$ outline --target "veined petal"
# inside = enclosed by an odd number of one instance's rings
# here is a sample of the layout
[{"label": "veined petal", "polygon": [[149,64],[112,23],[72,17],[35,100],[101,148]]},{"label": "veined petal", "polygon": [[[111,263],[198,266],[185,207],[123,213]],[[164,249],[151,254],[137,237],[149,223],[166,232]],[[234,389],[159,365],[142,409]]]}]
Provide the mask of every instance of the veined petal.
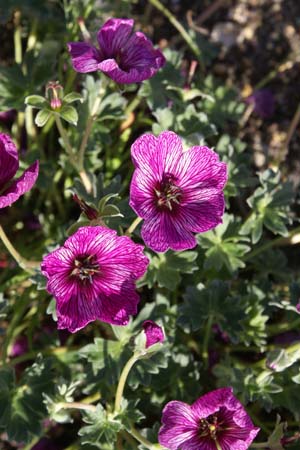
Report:
[{"label": "veined petal", "polygon": [[227,180],[227,167],[225,163],[219,161],[219,156],[214,151],[207,147],[195,146],[184,152],[183,152],[180,170],[180,185],[183,189],[188,188],[190,189],[195,188],[200,188],[213,187],[222,190]]},{"label": "veined petal", "polygon": [[137,83],[149,78],[154,74],[151,68],[145,67],[143,69],[139,69],[134,67],[127,69],[129,70],[124,70],[120,67],[115,59],[110,58],[102,61],[98,66],[98,70],[99,69],[117,83],[120,84],[124,84]]},{"label": "veined petal", "polygon": [[99,319],[112,324],[124,325],[128,322],[130,314],[136,314],[139,297],[135,290],[135,280],[144,274],[149,263],[148,258],[143,253],[143,246],[133,243],[128,236],[117,236],[116,231],[100,226],[90,226],[80,228],[71,236],[67,240],[63,246],[43,258],[42,273],[48,278],[47,289],[57,300],[58,327],[74,332],[82,328],[89,322]]},{"label": "veined petal", "polygon": [[180,176],[180,161],[183,155],[183,151],[182,142],[180,138],[176,133],[169,131],[163,131],[158,137],[158,143],[156,151],[153,155],[153,159],[151,162],[152,167],[158,175],[161,180],[163,174],[171,174],[175,177]]},{"label": "veined petal", "polygon": [[72,63],[74,70],[81,73],[85,73],[92,72],[98,70],[99,63],[101,62],[101,55],[99,51],[93,46],[85,42],[69,42],[68,45],[68,49],[72,59]]},{"label": "veined petal", "polygon": [[0,133],[0,191],[5,185],[15,174],[19,166],[18,153],[15,145],[8,134]]},{"label": "veined petal", "polygon": [[133,176],[130,188],[130,200],[129,204],[139,217],[146,218],[150,217],[156,213],[155,200],[155,182],[150,177],[154,175],[149,173],[149,177],[142,172],[138,170],[136,170]]},{"label": "veined petal", "polygon": [[159,431],[158,439],[160,444],[171,450],[177,450],[181,448],[184,443],[191,440],[193,443],[197,435],[198,428],[197,421],[189,405],[183,402],[177,401],[172,401],[167,404],[163,410],[162,419],[162,426]]},{"label": "veined petal", "polygon": [[182,226],[195,233],[200,233],[205,232],[215,227],[222,222],[222,217],[224,212],[225,204],[223,193],[220,192],[207,199],[197,201],[188,203],[181,205],[180,211],[178,215],[178,220],[181,220]]},{"label": "veined petal", "polygon": [[165,64],[165,57],[159,49],[155,49],[151,41],[141,32],[135,32],[130,38],[127,43],[123,53],[121,63],[126,67],[130,67],[143,68],[146,66],[150,67],[152,70],[156,71]]},{"label": "veined petal", "polygon": [[219,410],[221,406],[225,404],[229,397],[233,396],[233,392],[232,388],[226,388],[221,388],[210,392],[202,396],[191,405],[191,408],[198,418],[205,418]]},{"label": "veined petal", "polygon": [[137,312],[137,307],[139,300],[138,294],[131,289],[127,289],[124,285],[124,289],[121,290],[120,294],[116,294],[109,297],[101,297],[101,310],[98,319],[108,323],[119,325],[123,326],[127,324],[131,315],[135,315]]},{"label": "veined petal", "polygon": [[134,23],[133,19],[125,19],[111,18],[105,22],[105,23],[98,32],[97,37],[100,48],[105,59],[113,58],[125,47],[132,32]]},{"label": "veined petal", "polygon": [[25,193],[30,190],[36,181],[38,176],[39,166],[38,160],[27,169],[25,170],[22,176],[12,182],[12,183],[0,196],[0,208],[3,208],[9,206],[16,201]]},{"label": "veined petal", "polygon": [[141,136],[135,141],[131,147],[131,154],[132,160],[135,166],[140,168],[143,172],[152,174],[153,172],[152,168],[150,164],[156,151],[158,143],[158,138],[151,134],[148,133]]},{"label": "veined petal", "polygon": [[145,221],[142,227],[141,234],[146,245],[156,252],[166,252],[169,248],[176,251],[180,251],[186,249],[194,248],[197,244],[196,240],[192,232],[184,228],[181,222],[177,219],[176,215],[172,215],[164,211],[158,211],[156,214]]}]

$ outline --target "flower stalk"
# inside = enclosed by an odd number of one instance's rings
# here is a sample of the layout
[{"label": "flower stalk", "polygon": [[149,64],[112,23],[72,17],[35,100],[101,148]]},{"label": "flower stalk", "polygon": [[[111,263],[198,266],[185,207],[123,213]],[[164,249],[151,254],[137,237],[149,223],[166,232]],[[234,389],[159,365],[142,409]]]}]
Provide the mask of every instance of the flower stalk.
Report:
[{"label": "flower stalk", "polygon": [[86,172],[82,165],[76,160],[73,150],[66,131],[59,116],[55,114],[55,119],[58,130],[63,141],[68,155],[71,163],[77,171],[86,190],[89,194],[92,190],[92,185]]},{"label": "flower stalk", "polygon": [[94,121],[96,120],[99,108],[102,100],[104,96],[109,83],[108,79],[104,78],[102,80],[101,87],[93,105],[90,116],[87,121],[85,130],[80,146],[78,156],[78,162],[80,170],[84,170],[84,156],[89,137],[93,126]]},{"label": "flower stalk", "polygon": [[172,13],[159,1],[161,0],[149,0],[150,5],[151,4],[161,12],[165,15],[170,22],[177,30],[190,48],[197,58],[199,62],[200,67],[204,70],[203,63],[201,57],[201,53],[199,48],[185,29]]},{"label": "flower stalk", "polygon": [[29,261],[21,256],[17,250],[15,248],[7,236],[2,226],[0,224],[0,238],[2,242],[8,251],[15,260],[20,267],[30,273],[34,273],[33,269],[39,267],[40,263],[35,261]]},{"label": "flower stalk", "polygon": [[137,217],[128,228],[125,233],[125,235],[129,236],[134,232],[137,227],[141,222],[143,219],[141,217]]},{"label": "flower stalk", "polygon": [[138,353],[134,353],[132,357],[128,360],[123,369],[118,383],[115,399],[115,404],[114,408],[115,412],[119,411],[121,408],[121,403],[125,386],[129,373],[133,366],[138,360],[140,356],[140,354]]}]

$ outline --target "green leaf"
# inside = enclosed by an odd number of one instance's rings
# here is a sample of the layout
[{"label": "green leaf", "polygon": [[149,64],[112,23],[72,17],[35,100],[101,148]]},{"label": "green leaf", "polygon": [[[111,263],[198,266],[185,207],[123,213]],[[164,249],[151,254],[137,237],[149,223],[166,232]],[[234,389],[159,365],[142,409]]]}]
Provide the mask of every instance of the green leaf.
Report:
[{"label": "green leaf", "polygon": [[218,272],[226,268],[230,274],[231,274],[240,268],[246,267],[242,257],[251,249],[247,244],[250,239],[239,236],[240,222],[237,218],[236,220],[233,215],[224,214],[223,219],[223,223],[219,225],[213,230],[198,235],[197,240],[200,247],[206,249],[205,256],[204,268],[210,270],[212,269]]},{"label": "green leaf", "polygon": [[43,97],[39,95],[30,95],[25,98],[25,104],[38,108],[42,108],[49,104],[48,103],[47,100]]},{"label": "green leaf", "polygon": [[96,411],[85,411],[83,414],[83,420],[87,425],[81,428],[78,433],[81,438],[82,445],[89,444],[103,450],[103,443],[109,443],[113,444],[116,440],[118,432],[124,428],[119,418],[108,414],[104,409],[101,404],[97,404]]},{"label": "green leaf", "polygon": [[74,102],[79,101],[82,103],[84,100],[82,95],[76,92],[72,92],[63,97],[63,101],[69,104]]},{"label": "green leaf", "polygon": [[49,393],[53,391],[54,387],[51,377],[51,363],[49,359],[45,360],[39,358],[34,364],[25,371],[20,381],[16,385],[12,369],[3,369],[0,373],[0,428],[4,428],[8,435],[8,439],[24,443],[30,442],[33,436],[39,436],[41,432],[41,420],[46,417],[46,409],[43,403],[43,393]]},{"label": "green leaf", "polygon": [[277,417],[275,428],[272,433],[269,437],[268,440],[268,446],[270,450],[284,450],[284,448],[281,443],[284,436],[285,430],[287,427],[287,422],[281,422],[281,418],[278,414]]},{"label": "green leaf", "polygon": [[55,113],[60,116],[60,117],[69,123],[76,126],[78,121],[78,114],[76,110],[73,106],[63,105],[60,111]]},{"label": "green leaf", "polygon": [[35,122],[38,127],[42,127],[45,125],[49,118],[52,113],[47,109],[41,109],[38,113],[35,118]]},{"label": "green leaf", "polygon": [[150,265],[147,272],[143,278],[138,281],[138,286],[146,285],[150,288],[154,286],[157,283],[159,287],[165,287],[170,290],[175,290],[180,282],[181,280],[181,273],[186,273],[190,274],[196,271],[198,268],[196,261],[197,256],[197,252],[190,251],[182,252],[173,252],[169,251],[166,253],[155,256],[148,255],[150,260]]},{"label": "green leaf", "polygon": [[102,369],[106,367],[107,371],[114,361],[118,361],[122,353],[124,345],[124,342],[118,341],[108,340],[100,338],[95,338],[94,343],[87,345],[80,350],[80,356],[86,359],[92,364],[94,374],[96,374]]}]

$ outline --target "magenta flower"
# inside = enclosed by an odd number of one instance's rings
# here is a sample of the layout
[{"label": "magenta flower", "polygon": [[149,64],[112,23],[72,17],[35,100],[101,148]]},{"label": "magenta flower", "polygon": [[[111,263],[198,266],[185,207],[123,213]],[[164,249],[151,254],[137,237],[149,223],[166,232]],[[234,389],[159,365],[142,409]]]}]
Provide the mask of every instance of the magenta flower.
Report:
[{"label": "magenta flower", "polygon": [[145,244],[157,252],[164,252],[169,248],[176,250],[185,250],[196,246],[196,240],[193,233],[204,232],[215,227],[221,222],[225,204],[222,190],[227,180],[227,168],[225,163],[220,162],[217,154],[207,147],[195,146],[184,152],[181,140],[174,132],[165,131],[157,137],[150,134],[146,134],[137,139],[131,147],[131,155],[136,169],[133,175],[130,191],[130,205],[139,216],[145,220],[141,233]]},{"label": "magenta flower", "polygon": [[146,336],[146,349],[157,343],[161,343],[164,341],[165,337],[164,333],[162,328],[154,322],[150,320],[146,320],[148,321],[144,321],[142,327],[143,325],[144,332]]},{"label": "magenta flower", "polygon": [[163,424],[159,432],[159,443],[170,450],[247,450],[259,431],[259,428],[254,427],[253,423],[240,402],[233,395],[232,388],[223,388],[212,391],[201,397],[195,402],[191,406],[183,402],[177,401],[172,401],[167,404],[163,411],[162,422]]},{"label": "magenta flower", "polygon": [[78,228],[76,233],[67,239],[63,246],[44,257],[42,264],[42,273],[48,278],[47,289],[56,298],[57,306],[58,328],[63,329],[67,328],[70,332],[76,332],[90,322],[98,319],[112,324],[127,325],[130,315],[136,314],[139,297],[135,290],[135,281],[145,273],[149,262],[148,258],[143,254],[143,246],[135,244],[126,236],[117,236],[116,231],[100,226]]},{"label": "magenta flower", "polygon": [[246,103],[254,105],[254,110],[261,118],[265,119],[269,118],[274,114],[275,108],[275,101],[274,96],[269,89],[261,89],[254,91],[252,95],[251,95],[245,99]]},{"label": "magenta flower", "polygon": [[75,71],[83,73],[100,70],[116,82],[126,84],[140,82],[153,76],[165,63],[165,59],[160,50],[154,48],[150,40],[141,32],[133,32],[134,21],[131,19],[109,19],[98,32],[97,36],[99,49],[86,42],[72,42],[68,43],[68,49],[72,58],[72,64]]},{"label": "magenta flower", "polygon": [[31,189],[37,179],[39,167],[38,161],[37,161],[24,171],[22,176],[14,180],[13,178],[19,167],[19,159],[17,150],[9,135],[0,132],[0,209],[9,206],[20,198],[19,197]]}]

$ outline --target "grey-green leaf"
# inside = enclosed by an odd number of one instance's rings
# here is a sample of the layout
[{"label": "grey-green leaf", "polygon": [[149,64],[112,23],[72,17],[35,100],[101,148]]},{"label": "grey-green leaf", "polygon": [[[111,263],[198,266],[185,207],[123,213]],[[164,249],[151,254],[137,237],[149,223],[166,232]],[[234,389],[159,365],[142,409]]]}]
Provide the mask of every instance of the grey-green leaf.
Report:
[{"label": "grey-green leaf", "polygon": [[51,112],[47,109],[41,109],[38,113],[35,119],[35,122],[38,127],[43,127],[47,122],[51,114]]},{"label": "grey-green leaf", "polygon": [[64,105],[60,111],[56,114],[59,114],[62,119],[73,125],[77,125],[78,119],[78,114],[76,110],[73,106],[65,105]]}]

